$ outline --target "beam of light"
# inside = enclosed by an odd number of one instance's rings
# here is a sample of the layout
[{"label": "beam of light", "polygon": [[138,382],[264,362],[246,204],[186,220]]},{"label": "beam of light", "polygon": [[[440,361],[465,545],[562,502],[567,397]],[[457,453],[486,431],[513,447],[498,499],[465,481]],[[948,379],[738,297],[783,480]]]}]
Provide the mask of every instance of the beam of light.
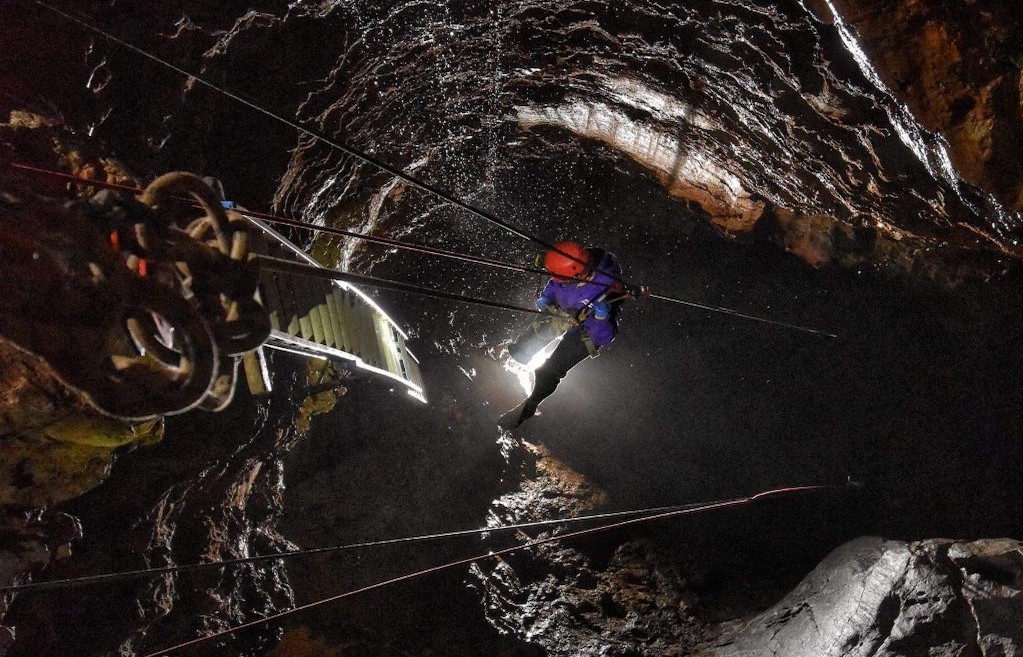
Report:
[{"label": "beam of light", "polygon": [[560,337],[550,343],[543,349],[536,353],[528,363],[524,364],[514,360],[510,355],[506,355],[502,366],[504,370],[513,374],[521,387],[528,396],[532,391],[534,376],[534,371],[547,360],[561,340]]}]

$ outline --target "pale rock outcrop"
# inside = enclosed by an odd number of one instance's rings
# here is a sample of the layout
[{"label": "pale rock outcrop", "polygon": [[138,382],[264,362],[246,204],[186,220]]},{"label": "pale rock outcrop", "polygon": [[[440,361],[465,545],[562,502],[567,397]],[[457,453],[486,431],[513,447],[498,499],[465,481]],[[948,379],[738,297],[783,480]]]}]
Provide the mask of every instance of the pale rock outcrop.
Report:
[{"label": "pale rock outcrop", "polygon": [[714,647],[700,654],[710,657],[882,657],[901,655],[961,655],[1008,656],[1023,655],[1023,542],[1007,539],[993,539],[964,542],[939,539],[908,543],[863,536],[836,549],[784,599],[766,611],[725,631]]}]

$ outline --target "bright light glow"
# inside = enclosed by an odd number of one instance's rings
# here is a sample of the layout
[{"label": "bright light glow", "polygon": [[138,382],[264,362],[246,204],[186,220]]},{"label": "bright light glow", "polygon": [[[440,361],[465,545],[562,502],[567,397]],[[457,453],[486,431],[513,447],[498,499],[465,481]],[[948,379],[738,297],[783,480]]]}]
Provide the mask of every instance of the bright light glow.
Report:
[{"label": "bright light glow", "polygon": [[[400,373],[374,366],[366,362],[361,358],[348,352],[294,336],[282,331],[273,330],[265,346],[317,358],[333,357],[354,362],[356,367],[384,376],[401,383],[408,388],[407,393],[412,397],[422,402],[427,403],[422,386],[411,380],[412,374],[403,366]],[[404,346],[404,341],[408,339],[407,333],[370,297],[355,286],[343,281],[330,281],[342,289],[355,293],[375,313],[376,333],[382,340],[381,347],[385,349],[394,360],[401,361],[403,353],[418,364],[418,359]],[[251,217],[246,218],[304,261],[315,266],[320,266],[318,262],[265,223]],[[400,342],[394,334],[401,337]]]},{"label": "bright light glow", "polygon": [[507,357],[502,365],[505,370],[513,374],[517,379],[520,385],[527,395],[532,392],[534,377],[534,371],[547,360],[556,347],[560,342],[561,338],[558,338],[536,354],[527,364],[521,364],[509,356]]},{"label": "bright light glow", "polygon": [[262,346],[279,351],[282,351],[325,362],[329,360],[326,355],[315,353],[308,351],[295,348],[291,348],[282,344],[271,344],[267,343]]}]

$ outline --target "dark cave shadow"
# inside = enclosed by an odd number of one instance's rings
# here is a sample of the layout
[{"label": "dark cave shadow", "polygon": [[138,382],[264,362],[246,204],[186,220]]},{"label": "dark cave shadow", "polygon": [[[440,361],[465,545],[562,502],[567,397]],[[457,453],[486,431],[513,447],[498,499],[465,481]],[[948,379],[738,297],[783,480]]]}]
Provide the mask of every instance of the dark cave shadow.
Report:
[{"label": "dark cave shadow", "polygon": [[628,310],[619,339],[600,358],[579,365],[523,432],[608,491],[613,508],[630,508],[730,498],[784,486],[858,482],[847,491],[775,500],[701,524],[697,533],[688,519],[647,531],[708,554],[710,570],[731,569],[737,574],[784,572],[797,579],[834,547],[860,534],[907,540],[937,537],[970,538],[1023,535],[1023,454],[1018,443],[1023,416],[1018,358],[1020,310],[1018,279],[971,284],[950,292],[931,285],[845,271],[815,271],[767,244],[736,249],[694,238],[687,258],[647,270],[651,280],[675,280],[690,298],[834,330],[842,336],[835,340],[704,312],[660,306],[648,301]]}]

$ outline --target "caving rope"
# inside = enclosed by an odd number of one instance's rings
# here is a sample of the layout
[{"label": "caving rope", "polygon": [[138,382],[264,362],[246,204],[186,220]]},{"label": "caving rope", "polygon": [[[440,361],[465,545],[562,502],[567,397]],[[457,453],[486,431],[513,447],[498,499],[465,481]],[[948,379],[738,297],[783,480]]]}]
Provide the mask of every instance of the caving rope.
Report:
[{"label": "caving rope", "polygon": [[[508,262],[475,255],[462,253],[430,246],[406,242],[386,237],[359,233],[335,227],[318,225],[303,221],[257,211],[246,208],[242,214],[270,223],[325,234],[351,238],[398,249],[421,253],[500,269],[545,275],[547,271],[537,263],[531,266]],[[56,178],[81,185],[96,186],[139,195],[144,191],[139,188],[81,177],[13,161],[10,165],[13,169]],[[568,280],[584,280],[572,278]]]},{"label": "caving rope", "polygon": [[576,524],[623,517],[652,515],[678,511],[695,511],[728,502],[732,500],[716,500],[711,502],[704,502],[582,515],[571,517],[434,533],[299,550],[216,561],[115,572],[96,575],[12,585],[0,586],[0,594],[37,592],[108,583],[130,579],[224,568],[231,566],[283,560],[302,557],[471,536],[485,536],[504,532]]},{"label": "caving rope", "polygon": [[[540,313],[536,309],[432,289],[392,280],[322,268],[299,261],[282,259],[260,254],[250,254],[260,268],[325,280],[337,280],[424,296],[463,302],[471,304],[535,314]],[[269,222],[332,234],[338,234],[398,248],[506,269],[542,273],[544,270],[441,249],[327,227],[316,226],[306,223],[246,209],[242,212],[230,212],[234,216],[250,216]],[[18,163],[11,163],[12,168],[71,181],[81,184],[108,188],[130,193],[142,194],[144,190],[127,186],[89,179]],[[182,202],[188,199],[179,198]]]},{"label": "caving rope", "polygon": [[[207,184],[193,174],[173,173],[159,177],[135,199],[117,198],[108,191],[65,205],[12,186],[0,198],[0,214],[5,220],[0,242],[6,275],[0,279],[0,328],[7,339],[44,359],[58,376],[102,413],[133,421],[198,409],[222,410],[233,397],[240,357],[262,344],[271,329],[268,315],[254,297],[259,277],[258,263],[248,249],[248,222],[239,215],[228,216]],[[181,211],[180,195],[193,199]],[[196,218],[193,203],[203,210]]]},{"label": "caving rope", "polygon": [[[537,265],[524,265],[377,236],[364,234],[333,227],[317,225],[262,212],[245,209],[243,214],[271,223],[331,235],[347,237],[404,250],[426,254],[493,268],[545,275],[549,272]],[[535,309],[445,292],[389,280],[313,267],[294,261],[286,261],[258,256],[264,268],[286,271],[312,277],[339,280],[408,293],[533,314],[541,312]],[[648,297],[685,305],[707,311],[731,315],[741,318],[833,338],[838,335],[817,329],[742,313],[728,308],[703,304],[673,297],[652,293]],[[142,192],[136,188],[81,177],[19,163],[11,163],[12,168],[28,172],[55,177],[84,185],[91,185],[135,193]],[[586,282],[584,278],[566,277],[569,281]]]},{"label": "caving rope", "polygon": [[[160,193],[144,194],[139,204],[156,214],[172,203],[170,192],[194,195],[208,214],[184,228],[135,216],[131,231],[115,230],[117,246],[126,252],[133,276],[108,275],[128,289],[123,316],[137,349],[152,354],[144,364],[135,356],[116,357],[101,349],[102,357],[115,368],[102,371],[151,385],[187,407],[219,405],[230,399],[238,356],[261,343],[270,322],[253,297],[258,280],[257,264],[299,274],[346,280],[422,294],[424,289],[396,282],[313,268],[299,263],[249,255],[243,228],[227,216],[207,186],[205,192],[158,178]],[[416,571],[307,604],[151,653],[145,657],[158,657],[368,591],[445,570],[503,556],[542,545],[657,520],[747,505],[769,497],[835,488],[831,486],[801,486],[766,491],[751,496],[683,508],[671,507],[651,514],[563,534],[557,534]],[[578,261],[575,257],[493,215],[354,148],[261,107],[248,100],[168,62],[41,0],[31,2],[297,130],[302,135],[341,151],[475,215],[519,237]],[[653,298],[829,337],[832,333],[652,293]],[[119,413],[101,402],[117,403],[103,387],[88,393],[105,412]],[[462,254],[457,256],[478,264],[530,271],[517,266]],[[535,313],[540,311],[482,300],[473,300],[490,306]],[[213,285],[203,274],[212,271],[222,274],[227,286]],[[86,261],[91,264],[116,262],[121,254]],[[431,296],[466,301],[466,297],[431,291]],[[109,270],[89,268],[95,279],[106,279]],[[267,556],[270,560],[296,556],[299,552]],[[174,339],[166,338],[166,324],[174,325]],[[328,233],[324,226],[299,226]],[[108,338],[111,328],[105,325],[99,334]],[[628,288],[633,288],[618,276],[611,276]],[[50,232],[39,233],[56,240],[50,224]],[[213,363],[204,369],[200,362]],[[139,386],[152,396],[146,385]]]},{"label": "caving rope", "polygon": [[[95,25],[80,16],[69,13],[42,0],[29,1],[74,23],[85,29],[183,76],[272,119],[290,127],[307,137],[351,156],[364,163],[376,168],[464,210],[512,234],[582,264],[586,264],[579,258],[558,248],[550,242],[523,230],[487,211],[477,207],[438,187],[417,178],[398,168],[388,164],[339,140],[268,109],[201,76],[186,70]],[[703,304],[661,294],[650,293],[648,297],[704,310],[837,339],[836,334],[822,330],[765,318],[718,306]],[[637,289],[615,274],[610,276],[628,289]]]},{"label": "caving rope", "polygon": [[507,555],[544,545],[636,525],[642,523],[749,505],[767,498],[790,494],[840,488],[835,486],[812,485],[782,488],[762,492],[751,496],[710,503],[691,508],[671,510],[566,533],[533,539],[511,547],[480,554],[411,572],[356,589],[318,600],[204,636],[144,655],[141,657],[162,657],[183,649],[192,647],[315,608],[364,593],[446,570],[479,562],[499,559]]},{"label": "caving rope", "polygon": [[596,534],[642,523],[751,505],[764,499],[802,493],[849,489],[858,485],[850,481],[845,485],[813,485],[778,488],[743,497],[708,502],[586,515],[554,520],[539,521],[380,540],[353,544],[301,550],[214,562],[111,573],[92,576],[0,587],[0,594],[38,592],[120,581],[136,578],[202,570],[330,553],[476,535],[483,536],[501,532],[561,526],[614,518],[629,518],[572,532],[557,533],[556,528],[550,536],[531,539],[514,546],[461,559],[397,576],[357,589],[316,601],[145,655],[145,657],[158,657],[307,610],[359,594],[455,567],[493,559],[548,543]]}]

